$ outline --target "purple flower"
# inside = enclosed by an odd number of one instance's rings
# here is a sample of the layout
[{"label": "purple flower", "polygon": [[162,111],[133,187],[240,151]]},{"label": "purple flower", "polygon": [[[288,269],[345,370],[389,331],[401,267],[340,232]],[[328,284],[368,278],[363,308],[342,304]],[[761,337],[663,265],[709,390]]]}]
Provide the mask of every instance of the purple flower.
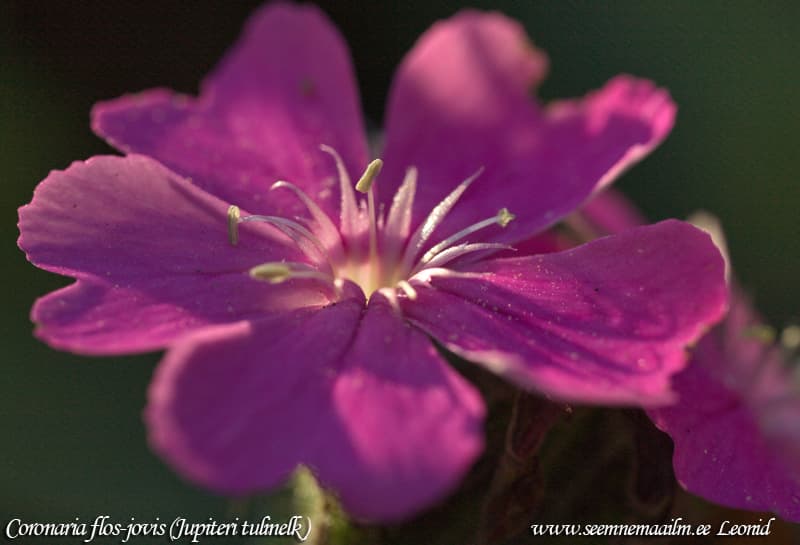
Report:
[{"label": "purple flower", "polygon": [[759,511],[772,511],[788,520],[800,522],[800,384],[792,377],[779,349],[755,337],[753,332],[758,323],[755,313],[742,295],[734,292],[731,296],[731,308],[723,323],[702,339],[695,349],[689,366],[675,377],[674,386],[681,399],[676,405],[647,411],[654,423],[673,438],[675,444],[674,467],[679,483],[688,491],[726,506]]},{"label": "purple flower", "polygon": [[450,492],[483,448],[484,406],[474,387],[448,366],[430,340],[529,389],[567,401],[652,406],[671,401],[670,376],[685,366],[684,348],[722,314],[726,299],[721,256],[706,235],[685,223],[669,221],[599,240],[563,253],[491,257],[555,223],[659,143],[672,127],[675,108],[666,92],[645,81],[620,76],[584,99],[539,106],[528,92],[545,75],[546,58],[529,44],[521,27],[501,15],[464,12],[426,32],[399,68],[389,100],[383,170],[373,161],[353,192],[351,178],[364,170],[368,155],[353,74],[344,42],[317,8],[276,4],[260,10],[249,23],[243,37],[203,85],[199,99],[156,90],[97,105],[92,126],[127,157],[96,157],[52,174],[38,186],[31,204],[20,209],[21,246],[36,266],[77,279],[75,284],[41,298],[32,310],[38,336],[55,347],[88,354],[118,354],[168,349],[151,386],[146,416],[152,446],[184,476],[213,489],[235,495],[276,486],[300,463],[309,465],[354,516],[395,521],[419,511]]},{"label": "purple flower", "polygon": [[[789,367],[780,348],[760,336],[761,321],[747,298],[731,279],[730,308],[723,321],[702,338],[693,349],[689,366],[674,377],[673,385],[678,396],[676,404],[647,410],[655,425],[672,437],[675,447],[673,463],[676,477],[683,488],[699,496],[729,507],[759,511],[771,511],[790,521],[800,521],[800,383]],[[596,197],[582,209],[581,216],[590,228],[600,233],[618,233],[644,223],[643,217],[622,195],[610,190]],[[713,235],[716,243],[724,250],[726,246],[721,228],[713,217],[703,214],[695,216]]]}]

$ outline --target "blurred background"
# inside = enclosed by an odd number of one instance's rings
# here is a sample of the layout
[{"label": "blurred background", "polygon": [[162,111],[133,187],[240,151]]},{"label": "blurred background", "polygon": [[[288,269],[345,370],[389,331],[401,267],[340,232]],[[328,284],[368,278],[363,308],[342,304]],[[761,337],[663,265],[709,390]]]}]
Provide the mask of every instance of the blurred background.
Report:
[{"label": "blurred background", "polygon": [[[247,16],[260,2],[205,2],[13,1],[0,1],[0,232],[3,278],[0,420],[4,443],[0,473],[0,520],[14,515],[29,519],[92,519],[101,512],[125,520],[168,519],[180,514],[198,520],[225,514],[227,502],[184,484],[148,451],[140,416],[148,382],[159,355],[111,359],[79,357],[51,350],[32,338],[28,312],[34,299],[68,282],[30,266],[16,246],[16,209],[30,200],[35,185],[52,169],[64,169],[71,161],[113,151],[89,131],[88,115],[93,102],[160,85],[195,94],[199,82],[233,42]],[[671,91],[680,108],[675,131],[661,148],[617,183],[652,219],[683,218],[701,207],[719,216],[726,230],[736,273],[770,323],[780,326],[800,321],[800,154],[797,150],[800,130],[800,42],[797,38],[800,4],[793,2],[594,2],[588,1],[475,2],[472,6],[499,9],[524,22],[535,44],[547,51],[551,60],[550,76],[540,90],[544,99],[582,95],[622,71],[653,79]],[[329,1],[319,2],[346,36],[354,57],[366,115],[371,125],[379,128],[393,69],[415,40],[434,20],[451,15],[462,6],[454,2],[355,3]]]}]

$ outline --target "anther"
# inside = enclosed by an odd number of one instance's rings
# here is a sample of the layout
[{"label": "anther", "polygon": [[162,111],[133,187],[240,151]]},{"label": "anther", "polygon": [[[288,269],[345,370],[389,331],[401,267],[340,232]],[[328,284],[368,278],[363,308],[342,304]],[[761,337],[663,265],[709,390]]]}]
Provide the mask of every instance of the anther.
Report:
[{"label": "anther", "polygon": [[267,262],[254,267],[249,270],[250,277],[254,279],[268,282],[272,284],[278,284],[290,279],[308,279],[317,280],[330,285],[339,290],[332,276],[323,273],[303,263],[291,262]]},{"label": "anther", "polygon": [[368,164],[363,174],[356,184],[355,189],[362,193],[367,193],[372,186],[375,179],[381,171],[383,164],[382,159],[376,159]]},{"label": "anther", "polygon": [[230,244],[234,246],[238,245],[238,225],[241,217],[239,208],[234,205],[230,205],[227,213],[228,223],[228,232]]},{"label": "anther", "polygon": [[500,227],[505,228],[510,222],[516,218],[516,216],[510,212],[507,208],[503,208],[498,211],[497,218],[497,222]]},{"label": "anther", "polygon": [[252,278],[260,280],[264,280],[274,284],[280,283],[291,277],[292,271],[290,267],[283,263],[265,263],[250,269],[249,273]]}]

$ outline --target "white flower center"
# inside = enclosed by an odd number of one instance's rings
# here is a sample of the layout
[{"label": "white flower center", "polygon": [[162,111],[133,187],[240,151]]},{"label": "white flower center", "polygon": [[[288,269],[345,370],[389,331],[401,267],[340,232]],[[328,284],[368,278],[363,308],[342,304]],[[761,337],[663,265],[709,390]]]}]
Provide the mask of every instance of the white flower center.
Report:
[{"label": "white flower center", "polygon": [[377,211],[375,205],[374,184],[382,166],[380,158],[372,161],[356,184],[355,190],[367,196],[357,203],[352,184],[339,155],[330,147],[322,146],[322,150],[331,155],[336,163],[341,191],[341,216],[338,228],[310,197],[298,187],[286,181],[277,181],[271,189],[287,189],[295,193],[310,213],[311,218],[294,220],[276,216],[252,215],[242,217],[237,206],[231,206],[228,211],[228,232],[231,245],[238,245],[238,224],[253,221],[268,223],[290,238],[308,259],[308,263],[292,262],[269,262],[252,268],[249,273],[253,279],[277,283],[296,278],[326,283],[338,293],[344,280],[349,280],[359,285],[367,297],[379,289],[393,299],[398,292],[412,299],[416,297],[416,291],[411,283],[419,272],[431,269],[439,269],[468,254],[482,251],[481,258],[500,250],[514,249],[505,244],[486,242],[469,242],[464,240],[474,233],[494,225],[505,227],[515,217],[504,207],[497,214],[468,226],[432,246],[422,253],[433,233],[474,180],[481,174],[480,170],[462,182],[434,208],[415,231],[411,233],[412,208],[417,184],[417,169],[409,167],[403,181],[395,195],[387,215]]}]

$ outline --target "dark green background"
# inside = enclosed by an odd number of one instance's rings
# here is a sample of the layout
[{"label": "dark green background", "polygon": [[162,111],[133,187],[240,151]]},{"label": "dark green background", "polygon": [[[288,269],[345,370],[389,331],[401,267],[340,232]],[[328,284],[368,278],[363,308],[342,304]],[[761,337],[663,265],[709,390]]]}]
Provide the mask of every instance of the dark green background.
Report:
[{"label": "dark green background", "polygon": [[[66,282],[30,266],[16,247],[16,208],[28,201],[37,182],[53,169],[110,149],[90,133],[87,114],[95,101],[159,85],[195,93],[199,81],[236,37],[241,24],[257,2],[182,3],[128,2],[7,1],[0,3],[0,179],[2,183],[0,234],[3,255],[2,372],[0,383],[0,422],[3,444],[0,471],[0,521],[13,514],[29,518],[91,518],[100,513],[139,520],[183,514],[200,519],[225,513],[225,502],[183,484],[148,451],[140,418],[145,390],[158,355],[114,359],[78,357],[53,351],[32,338],[28,312],[33,300]],[[523,21],[536,43],[550,54],[551,74],[541,91],[546,98],[580,95],[621,71],[648,77],[669,88],[680,107],[676,130],[653,156],[626,174],[620,184],[653,219],[684,217],[699,207],[716,213],[724,222],[738,274],[770,321],[777,325],[798,319],[800,161],[798,152],[800,68],[797,28],[800,12],[796,2],[603,2],[551,1],[489,4]],[[322,5],[344,32],[353,50],[367,116],[378,127],[392,70],[414,39],[434,21],[459,9],[455,3],[393,4],[327,1]]]}]

